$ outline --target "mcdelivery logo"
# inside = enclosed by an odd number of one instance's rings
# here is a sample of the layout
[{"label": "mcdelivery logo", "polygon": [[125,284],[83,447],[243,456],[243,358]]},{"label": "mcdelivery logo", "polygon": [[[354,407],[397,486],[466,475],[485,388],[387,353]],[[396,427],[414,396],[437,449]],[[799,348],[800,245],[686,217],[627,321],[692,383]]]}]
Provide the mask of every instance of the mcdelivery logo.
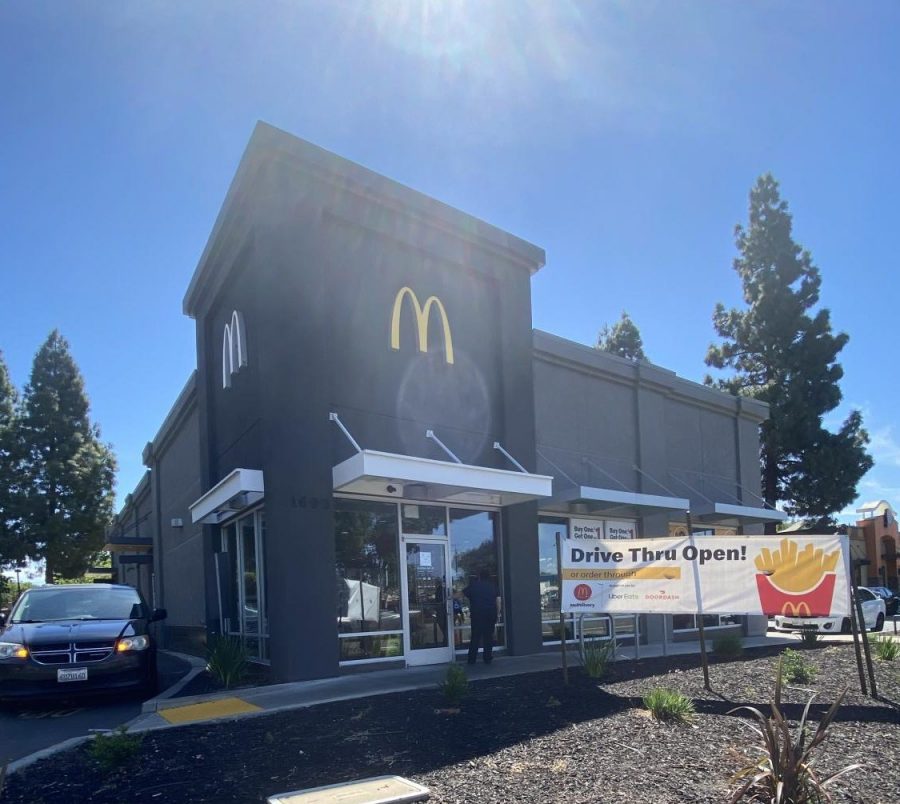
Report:
[{"label": "mcdelivery logo", "polygon": [[574,595],[577,600],[582,601],[588,600],[592,595],[592,590],[590,586],[586,584],[578,584],[574,589]]}]

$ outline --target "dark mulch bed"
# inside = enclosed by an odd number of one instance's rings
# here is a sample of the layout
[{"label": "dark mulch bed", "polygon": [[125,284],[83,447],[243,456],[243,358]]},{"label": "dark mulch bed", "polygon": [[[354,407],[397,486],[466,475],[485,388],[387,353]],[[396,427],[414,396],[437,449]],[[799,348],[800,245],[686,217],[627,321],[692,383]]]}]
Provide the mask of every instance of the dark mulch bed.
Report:
[{"label": "dark mulch bed", "polygon": [[[711,679],[715,694],[704,691],[698,656],[616,663],[600,684],[575,671],[568,687],[562,687],[560,672],[488,680],[474,684],[458,715],[437,711],[445,705],[435,689],[343,702],[260,717],[152,732],[144,737],[140,755],[118,770],[103,773],[81,748],[45,760],[10,778],[3,802],[259,802],[274,793],[384,774],[404,775],[432,788],[432,802],[487,804],[491,802],[627,802],[649,804],[725,801],[743,751],[755,755],[756,739],[740,717],[725,714],[736,704],[751,703],[765,708],[771,694],[777,651],[747,653],[744,660],[712,663]],[[894,804],[900,800],[900,708],[900,666],[878,664],[881,702],[851,691],[821,755],[820,768],[825,773],[854,762],[870,763],[866,769],[849,774],[834,791],[835,802]],[[859,686],[851,646],[831,645],[806,652],[820,673],[809,688],[817,690],[816,720],[846,682]],[[694,698],[698,714],[692,727],[655,723],[643,711],[639,699],[655,685],[678,690]],[[787,715],[797,718],[808,695],[799,689],[785,690]]]}]

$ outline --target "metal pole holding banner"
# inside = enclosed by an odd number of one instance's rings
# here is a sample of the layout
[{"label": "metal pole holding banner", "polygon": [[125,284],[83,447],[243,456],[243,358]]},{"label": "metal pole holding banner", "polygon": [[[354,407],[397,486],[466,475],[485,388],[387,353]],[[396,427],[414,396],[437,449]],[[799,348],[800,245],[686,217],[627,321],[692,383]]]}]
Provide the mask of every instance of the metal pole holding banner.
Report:
[{"label": "metal pole holding banner", "polygon": [[563,608],[563,575],[562,552],[562,535],[560,531],[556,531],[557,560],[559,584],[558,589],[558,596],[560,612],[560,640],[562,655],[562,665],[564,685],[568,685],[568,670],[565,615]]},{"label": "metal pole holding banner", "polygon": [[849,556],[849,548],[845,546],[844,553],[846,573],[847,573],[848,594],[850,597],[850,607],[849,618],[851,625],[851,631],[857,664],[861,690],[862,694],[867,696],[868,692],[860,645],[858,624],[855,611],[856,585]]},{"label": "metal pole holding banner", "polygon": [[[706,649],[705,632],[703,622],[703,609],[699,576],[699,565],[695,563],[693,570],[698,613],[697,612],[701,659],[705,689],[711,691],[711,686],[709,677],[708,658]],[[691,546],[696,549],[692,527],[692,519],[690,510],[686,510],[686,518],[688,535]]]},{"label": "metal pole holding banner", "polygon": [[[858,631],[862,643],[866,664],[872,697],[877,698],[877,689],[865,621],[858,593],[858,589],[851,571],[851,589],[852,591],[851,602],[853,609],[853,618],[856,622],[856,626],[854,630]],[[860,674],[863,670],[860,666]]]}]

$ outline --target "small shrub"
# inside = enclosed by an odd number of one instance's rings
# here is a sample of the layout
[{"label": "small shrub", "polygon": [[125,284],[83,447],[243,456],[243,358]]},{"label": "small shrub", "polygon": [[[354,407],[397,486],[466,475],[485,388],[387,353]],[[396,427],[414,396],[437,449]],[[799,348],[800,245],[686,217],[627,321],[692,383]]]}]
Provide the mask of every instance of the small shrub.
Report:
[{"label": "small shrub", "polygon": [[240,639],[235,637],[225,636],[217,636],[211,643],[208,649],[207,659],[208,661],[207,668],[217,681],[227,689],[241,682],[247,674],[247,653]]},{"label": "small shrub", "polygon": [[718,656],[725,658],[734,658],[743,655],[743,642],[742,637],[738,634],[733,633],[720,635],[713,642],[713,652]]},{"label": "small shrub", "polygon": [[821,636],[816,630],[805,629],[800,632],[800,638],[802,646],[807,648],[816,646],[819,643]]},{"label": "small shrub", "polygon": [[816,675],[816,668],[800,653],[792,649],[788,648],[783,653],[779,663],[779,681],[781,678],[790,683],[807,683],[812,681]]},{"label": "small shrub", "polygon": [[733,781],[742,783],[730,800],[731,804],[746,800],[754,802],[788,802],[792,804],[809,804],[831,800],[826,789],[837,777],[863,766],[857,764],[848,766],[827,777],[819,778],[812,768],[814,760],[812,753],[825,739],[827,731],[847,691],[846,686],[822,719],[811,739],[807,722],[810,706],[815,696],[811,696],[804,710],[795,736],[791,734],[788,724],[780,710],[784,657],[781,657],[776,678],[774,699],[771,705],[772,713],[767,719],[757,708],[745,706],[730,710],[729,714],[742,710],[748,711],[758,722],[758,727],[750,727],[763,739],[763,754],[758,761],[743,768],[734,776]]},{"label": "small shrub", "polygon": [[458,707],[469,690],[469,684],[468,679],[464,670],[460,665],[454,663],[449,666],[447,670],[445,680],[440,683],[439,687],[448,705],[452,707]]},{"label": "small shrub", "polygon": [[591,678],[600,679],[606,674],[609,663],[615,658],[616,646],[615,640],[610,639],[606,640],[588,640],[580,648],[580,656],[581,662],[587,673]]},{"label": "small shrub", "polygon": [[683,694],[662,688],[655,688],[643,697],[643,704],[657,720],[681,723],[686,723],[693,719],[695,712],[693,702]]},{"label": "small shrub", "polygon": [[105,734],[99,734],[89,743],[87,751],[91,758],[100,764],[103,769],[110,770],[126,764],[136,757],[140,749],[142,737],[138,735],[126,734],[127,726],[120,726],[112,732]]},{"label": "small shrub", "polygon": [[900,653],[900,642],[893,640],[890,636],[882,634],[874,638],[873,642],[875,647],[875,651],[878,659],[885,661],[893,661]]}]

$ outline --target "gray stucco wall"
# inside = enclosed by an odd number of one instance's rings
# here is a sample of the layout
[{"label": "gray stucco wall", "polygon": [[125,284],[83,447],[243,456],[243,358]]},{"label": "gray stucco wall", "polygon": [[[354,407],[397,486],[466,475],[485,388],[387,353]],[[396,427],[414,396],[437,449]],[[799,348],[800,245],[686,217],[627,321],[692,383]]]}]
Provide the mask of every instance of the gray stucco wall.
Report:
[{"label": "gray stucco wall", "polygon": [[[163,626],[166,645],[171,648],[193,652],[202,652],[205,639],[207,613],[205,599],[204,559],[201,528],[192,525],[189,505],[200,496],[199,422],[196,401],[195,377],[191,376],[156,437],[144,450],[144,462],[150,469],[151,493],[157,513],[153,518],[154,557],[156,606],[167,609],[168,617]],[[180,527],[172,520],[182,520]]]},{"label": "gray stucco wall", "polygon": [[[765,405],[737,398],[682,379],[670,371],[644,362],[629,361],[539,331],[535,332],[534,385],[539,471],[555,475],[554,490],[559,493],[575,484],[686,498],[695,506],[709,500],[760,507],[759,426],[768,413]],[[684,514],[673,512],[640,517],[638,530],[642,536],[668,536],[670,522],[685,522]],[[660,641],[672,632],[671,617],[646,616],[641,627],[647,641]],[[765,617],[745,617],[742,629],[748,636],[766,633]],[[738,532],[762,533],[762,525],[746,525]],[[676,641],[696,638],[691,634],[675,635]]]},{"label": "gray stucco wall", "polygon": [[[554,491],[563,491],[576,484],[687,498],[695,505],[707,498],[732,504],[760,505],[753,495],[760,492],[758,428],[766,413],[765,407],[679,378],[672,372],[645,362],[629,361],[537,330],[534,335],[534,389],[539,470],[556,476]],[[668,536],[668,515],[642,518],[641,535]],[[684,521],[675,514],[674,521]]]},{"label": "gray stucco wall", "polygon": [[[492,445],[500,440],[525,466],[534,467],[530,274],[542,261],[544,252],[382,177],[280,135],[273,151],[254,150],[239,170],[238,184],[223,208],[224,223],[203,261],[207,280],[193,285],[188,304],[197,321],[202,493],[234,467],[262,468],[265,480],[267,590],[272,668],[280,678],[315,678],[339,672],[335,607],[332,467],[352,454],[352,448],[327,416],[335,410],[363,447],[447,461],[447,457],[424,433],[432,427],[465,463],[511,468]],[[537,586],[518,572],[507,575],[509,645],[524,653],[539,646]],[[438,313],[428,318],[428,352],[418,350],[412,303],[401,306],[399,348],[391,348],[392,312],[398,292],[411,287],[422,305],[434,295],[447,310],[455,360],[450,364]],[[504,518],[505,567],[525,562],[533,575],[538,564],[534,507],[525,506]],[[244,315],[249,361],[225,390],[221,382],[222,332],[234,309]],[[297,611],[304,612],[300,639]],[[206,551],[215,548],[210,534]]]}]

